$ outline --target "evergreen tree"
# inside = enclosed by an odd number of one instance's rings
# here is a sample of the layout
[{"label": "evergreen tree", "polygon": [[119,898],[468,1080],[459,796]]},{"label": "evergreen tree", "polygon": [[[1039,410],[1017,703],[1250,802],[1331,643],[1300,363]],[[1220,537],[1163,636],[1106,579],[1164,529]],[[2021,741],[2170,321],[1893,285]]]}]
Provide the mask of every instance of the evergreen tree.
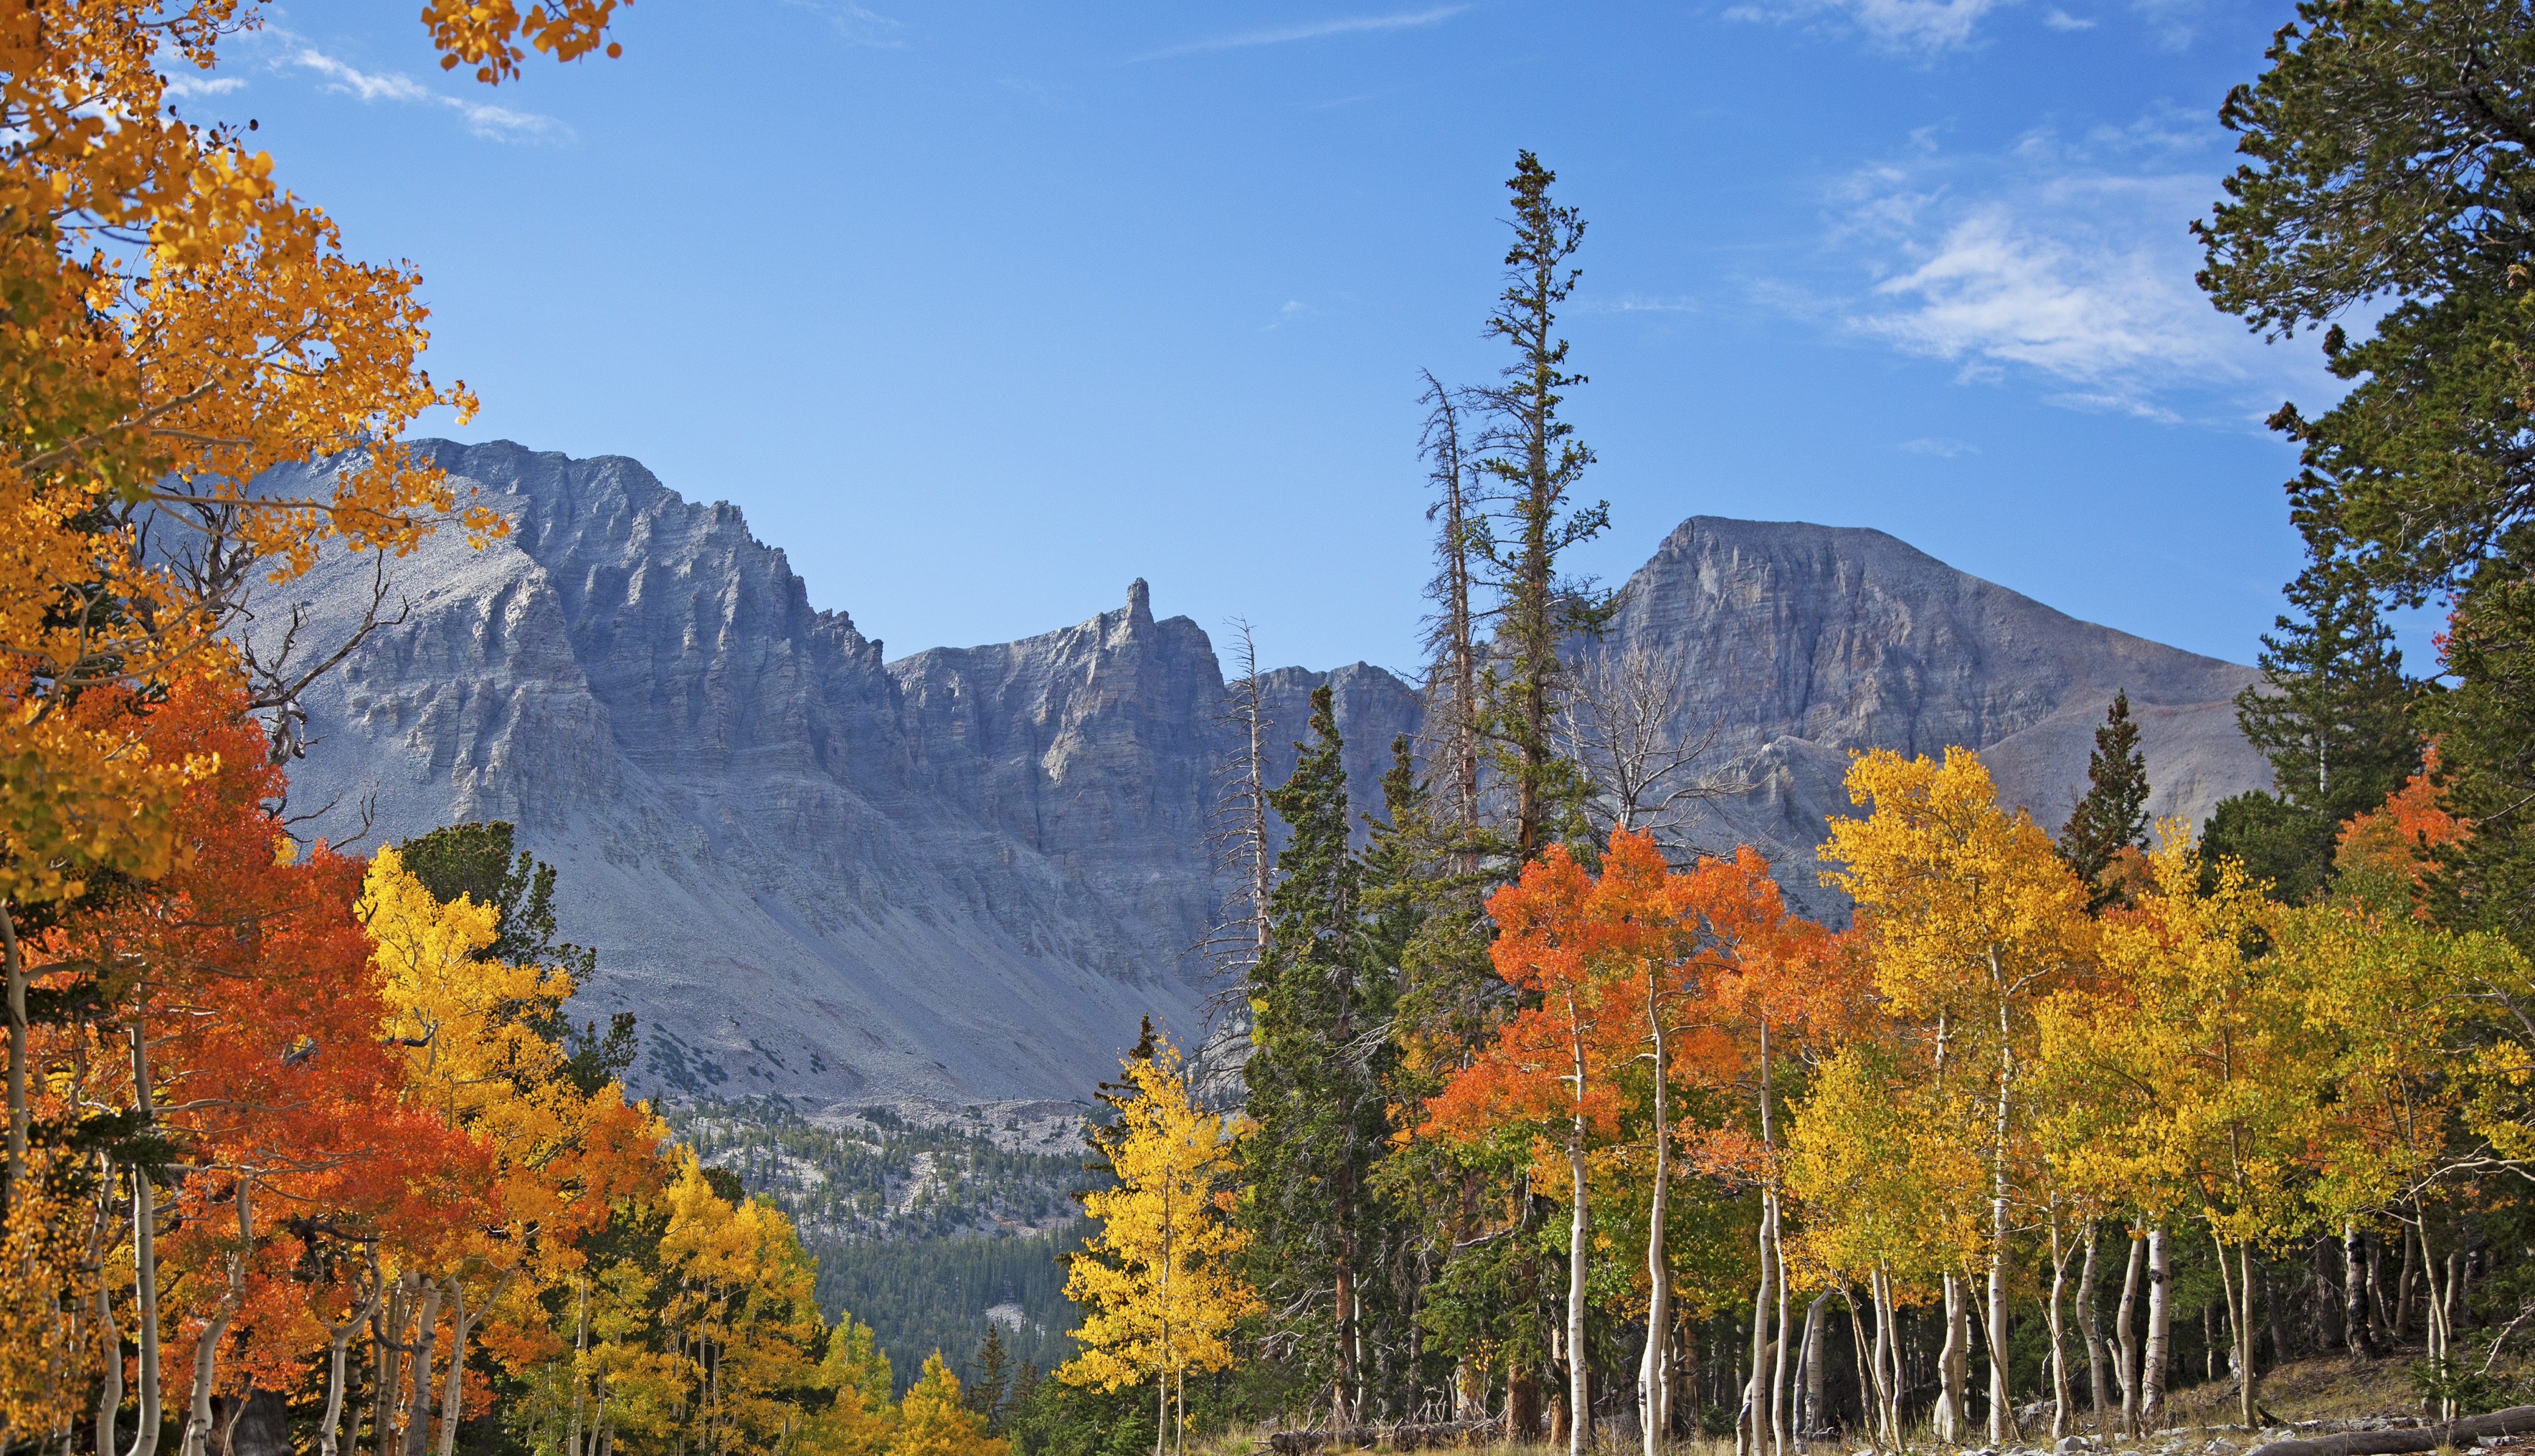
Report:
[{"label": "evergreen tree", "polygon": [[2058,841],[2059,850],[2084,883],[2093,888],[2093,907],[2100,908],[2112,895],[2099,881],[2120,849],[2145,846],[2149,820],[2146,805],[2150,790],[2143,756],[2138,747],[2139,732],[2124,691],[2118,692],[2103,725],[2098,728],[2088,769],[2088,791],[2073,810]]},{"label": "evergreen tree", "polygon": [[1244,1067],[1248,1112],[1255,1124],[1246,1158],[1252,1188],[1243,1210],[1253,1238],[1254,1266],[1272,1308],[1296,1310],[1296,1330],[1318,1356],[1314,1364],[1332,1391],[1333,1420],[1352,1423],[1367,1372],[1368,1335],[1363,1309],[1372,1240],[1369,1177],[1388,1134],[1382,1090],[1391,988],[1373,961],[1380,944],[1364,922],[1364,868],[1351,849],[1345,775],[1329,687],[1322,685],[1311,696],[1310,744],[1297,743],[1298,765],[1270,801],[1288,830],[1269,903],[1270,943],[1250,988],[1253,1050]]},{"label": "evergreen tree", "polygon": [[963,1387],[961,1404],[985,1420],[989,1433],[1000,1434],[1003,1409],[1008,1389],[1013,1384],[1013,1371],[999,1322],[990,1317]]},{"label": "evergreen tree", "polygon": [[2282,899],[2301,903],[2320,892],[2329,878],[2338,825],[2353,816],[2376,809],[2422,765],[2421,740],[2406,711],[2413,695],[2374,591],[2361,572],[2345,559],[2319,558],[2286,591],[2297,616],[2281,615],[2257,659],[2264,679],[2236,698],[2240,730],[2272,763],[2275,790],[2235,796],[2219,805],[2203,837],[2208,859],[2237,858]]},{"label": "evergreen tree", "polygon": [[1570,296],[1581,271],[1569,266],[1586,226],[1577,210],[1556,204],[1549,193],[1556,176],[1526,149],[1507,185],[1513,197],[1515,240],[1506,256],[1507,285],[1483,332],[1512,345],[1515,356],[1495,385],[1477,393],[1489,417],[1478,467],[1495,484],[1497,513],[1468,533],[1497,596],[1497,655],[1482,677],[1479,730],[1496,748],[1494,768],[1514,796],[1511,847],[1518,859],[1529,859],[1581,825],[1582,778],[1555,747],[1553,727],[1566,677],[1560,650],[1577,633],[1598,633],[1608,622],[1612,598],[1559,573],[1561,553],[1599,534],[1608,524],[1608,502],[1576,509],[1568,500],[1595,456],[1558,412],[1569,391],[1587,380],[1569,369],[1569,341],[1557,335],[1557,310]]},{"label": "evergreen tree", "polygon": [[[496,940],[475,954],[479,960],[537,965],[570,976],[578,990],[587,988],[596,973],[594,949],[556,940],[555,868],[515,847],[515,825],[508,821],[475,821],[444,826],[397,845],[407,869],[440,903],[451,904],[464,897],[496,910]],[[539,1034],[563,1046],[570,1057],[565,1075],[587,1095],[622,1077],[640,1054],[635,1013],[613,1012],[603,1033],[592,1019],[577,1030],[559,1006],[534,1024]]]}]

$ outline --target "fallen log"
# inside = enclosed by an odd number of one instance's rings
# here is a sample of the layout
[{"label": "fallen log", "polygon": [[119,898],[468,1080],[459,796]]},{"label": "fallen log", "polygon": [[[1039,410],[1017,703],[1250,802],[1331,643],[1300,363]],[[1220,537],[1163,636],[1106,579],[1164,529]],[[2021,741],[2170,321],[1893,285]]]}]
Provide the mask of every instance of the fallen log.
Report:
[{"label": "fallen log", "polygon": [[2351,1431],[2311,1438],[2294,1438],[2270,1442],[2254,1449],[2248,1456],[2394,1456],[2398,1453],[2425,1452],[2446,1445],[2463,1445],[2482,1437],[2535,1433],[2535,1405],[2514,1407],[2485,1415],[2407,1428]]}]

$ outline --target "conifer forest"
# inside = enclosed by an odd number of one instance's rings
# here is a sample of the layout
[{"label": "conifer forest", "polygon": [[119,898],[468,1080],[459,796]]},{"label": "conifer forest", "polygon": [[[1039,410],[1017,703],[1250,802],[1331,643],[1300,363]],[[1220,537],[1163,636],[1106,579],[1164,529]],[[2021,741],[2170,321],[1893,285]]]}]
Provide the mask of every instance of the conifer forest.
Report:
[{"label": "conifer forest", "polygon": [[[491,541],[512,528],[398,441],[424,412],[477,402],[426,373],[418,273],[361,260],[242,129],[178,120],[170,78],[214,65],[260,0],[31,0],[0,17],[0,953],[6,953],[6,1143],[0,1178],[0,1456],[1118,1456],[1496,1446],[1609,1452],[2442,1453],[2535,1432],[2535,11],[2522,0],[2304,0],[2220,110],[2240,156],[2193,228],[2207,300],[2254,331],[2323,353],[2347,394],[2268,419],[2300,460],[2282,506],[2308,552],[2235,711],[2273,787],[2226,797],[2202,822],[2152,817],[2142,715],[2115,697],[2063,827],[2039,825],[1970,748],[1855,753],[1814,860],[1770,859],[1699,809],[1732,788],[1635,659],[1589,653],[1623,602],[1573,563],[1611,523],[1570,404],[1589,384],[1561,328],[1592,249],[1545,155],[1518,152],[1502,194],[1502,292],[1470,303],[1499,369],[1465,383],[1425,376],[1426,430],[1398,454],[1428,484],[1423,731],[1386,745],[1388,772],[1352,778],[1333,689],[1314,689],[1307,722],[1270,722],[1256,664],[1227,687],[1206,1024],[1128,1027],[1070,1106],[796,1105],[774,1095],[629,1093],[646,1028],[573,1010],[603,950],[559,940],[577,886],[492,819],[370,844],[306,834],[288,778],[312,745],[300,697],[350,647],[242,648],[243,593],[345,552],[391,561],[435,531]],[[420,22],[445,69],[486,92],[564,61],[605,84],[619,0],[425,0]],[[307,460],[340,460],[325,489],[293,496],[240,484]],[[2438,611],[2437,661],[2405,663],[2393,616]]]}]

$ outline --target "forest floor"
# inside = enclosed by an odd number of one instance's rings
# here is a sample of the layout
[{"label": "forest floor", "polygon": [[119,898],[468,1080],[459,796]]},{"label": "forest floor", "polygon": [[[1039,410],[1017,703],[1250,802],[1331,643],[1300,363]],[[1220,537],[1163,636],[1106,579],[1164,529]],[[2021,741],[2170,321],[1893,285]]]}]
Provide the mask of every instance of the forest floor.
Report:
[{"label": "forest floor", "polygon": [[[2239,1456],[2265,1441],[2308,1432],[2282,1429],[2282,1424],[2362,1422],[2408,1426],[2423,1414],[2423,1400],[2413,1375],[2423,1352],[2412,1348],[2361,1363],[2339,1355],[2295,1362],[2263,1373],[2258,1393],[2260,1406],[2274,1421],[2253,1431],[2240,1423],[2235,1382],[2224,1377],[2170,1392],[2171,1427],[2133,1439],[2092,1437],[2091,1422],[2079,1422],[2071,1429],[2090,1438],[2082,1449],[2107,1456]],[[2489,1371],[2490,1395],[2467,1409],[2487,1410],[2535,1400],[2535,1363],[2504,1356]],[[1265,1449],[1266,1426],[1218,1431],[1192,1446],[1192,1456],[1251,1456]],[[1962,1456],[2042,1456],[2055,1451],[2047,1412],[2026,1439],[1995,1450],[1977,1444],[1963,1449]],[[1632,1456],[1639,1449],[1636,1437],[1613,1430],[1596,1432],[1595,1456]],[[1676,1456],[1734,1456],[1733,1441],[1728,1439],[1680,1441],[1668,1448]],[[2512,1437],[2480,1446],[2471,1456],[2535,1456],[2535,1437]],[[1849,1456],[1864,1449],[1862,1440],[1842,1436],[1805,1443],[1809,1456]],[[1526,1443],[1468,1448],[1495,1456],[1565,1456],[1565,1448]],[[1913,1451],[1944,1451],[1922,1432],[1910,1444]]]}]

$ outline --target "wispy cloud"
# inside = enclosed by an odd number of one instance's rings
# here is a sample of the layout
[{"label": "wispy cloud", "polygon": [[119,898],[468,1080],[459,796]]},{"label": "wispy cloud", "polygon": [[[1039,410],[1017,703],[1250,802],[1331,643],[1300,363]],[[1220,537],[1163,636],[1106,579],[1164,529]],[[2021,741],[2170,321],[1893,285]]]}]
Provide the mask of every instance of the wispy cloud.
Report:
[{"label": "wispy cloud", "polygon": [[1288,300],[1278,309],[1276,317],[1262,328],[1260,332],[1272,332],[1312,312],[1307,305],[1298,300]]},{"label": "wispy cloud", "polygon": [[2061,9],[2055,8],[2045,13],[2044,24],[2051,30],[2065,31],[2080,31],[2095,29],[2097,21],[2075,17]]},{"label": "wispy cloud", "polygon": [[187,99],[226,94],[245,89],[246,81],[235,77],[213,77],[177,76],[166,79],[163,94],[172,99]]},{"label": "wispy cloud", "polygon": [[1847,299],[1782,286],[1773,304],[1909,354],[1951,363],[1964,383],[2030,383],[2046,403],[2177,421],[2179,401],[2224,399],[2229,420],[2274,405],[2282,388],[2315,394],[2322,374],[2309,350],[2267,348],[2210,306],[2193,280],[2199,258],[2185,225],[2218,194],[2209,137],[2161,111],[2127,126],[2091,128],[2073,139],[2037,127],[2001,155],[1948,155],[1923,132],[1892,157],[1857,169],[1833,190],[1825,239],[1833,255],[1865,270],[1872,283]]},{"label": "wispy cloud", "polygon": [[1303,41],[1342,35],[1392,31],[1436,25],[1469,8],[1465,4],[1456,4],[1387,15],[1343,18],[1289,27],[1253,30],[1172,45],[1129,58],[1131,64],[1189,55]]},{"label": "wispy cloud", "polygon": [[1903,452],[1949,459],[1981,453],[1977,446],[1954,439],[1940,437],[1925,437],[1902,442],[1895,448]]},{"label": "wispy cloud", "polygon": [[323,76],[326,91],[354,96],[365,103],[384,101],[437,106],[457,112],[476,136],[510,142],[570,142],[575,134],[568,125],[557,118],[444,94],[401,74],[365,72],[304,43],[286,54],[281,62]]},{"label": "wispy cloud", "polygon": [[1588,297],[1577,300],[1576,308],[1578,312],[1608,314],[1650,313],[1677,314],[1696,312],[1700,306],[1695,300],[1678,297],[1663,297],[1635,294],[1626,294],[1613,297]]},{"label": "wispy cloud", "polygon": [[897,49],[905,47],[904,23],[870,10],[849,0],[783,0],[783,4],[820,15],[828,21],[835,32],[849,44],[877,49]]},{"label": "wispy cloud", "polygon": [[1803,22],[1861,31],[1882,47],[1900,52],[1926,54],[1968,46],[1981,18],[2010,0],[1761,0],[1733,6],[1722,13],[1729,20],[1775,23]]}]

